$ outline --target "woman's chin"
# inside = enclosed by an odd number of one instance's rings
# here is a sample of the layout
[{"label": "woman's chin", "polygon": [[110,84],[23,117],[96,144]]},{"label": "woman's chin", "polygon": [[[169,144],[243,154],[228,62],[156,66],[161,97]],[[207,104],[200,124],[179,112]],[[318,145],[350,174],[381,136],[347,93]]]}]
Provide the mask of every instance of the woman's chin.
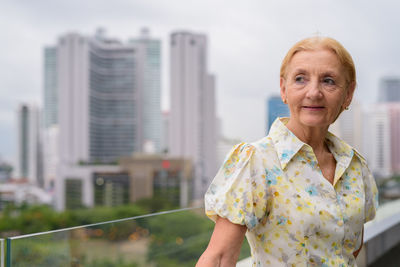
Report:
[{"label": "woman's chin", "polygon": [[308,117],[304,118],[301,118],[300,120],[300,124],[309,127],[326,127],[330,125],[331,124],[328,119],[319,117]]}]

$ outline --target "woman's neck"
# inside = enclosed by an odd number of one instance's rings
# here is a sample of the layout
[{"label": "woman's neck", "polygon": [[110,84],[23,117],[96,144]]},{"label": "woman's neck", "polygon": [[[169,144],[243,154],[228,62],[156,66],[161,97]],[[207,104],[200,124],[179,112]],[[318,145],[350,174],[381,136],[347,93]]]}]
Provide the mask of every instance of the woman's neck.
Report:
[{"label": "woman's neck", "polygon": [[325,142],[325,138],[328,131],[328,127],[310,127],[302,125],[298,125],[295,121],[289,119],[289,120],[286,126],[293,134],[303,142],[311,146],[315,154],[318,155],[324,152],[330,152]]}]

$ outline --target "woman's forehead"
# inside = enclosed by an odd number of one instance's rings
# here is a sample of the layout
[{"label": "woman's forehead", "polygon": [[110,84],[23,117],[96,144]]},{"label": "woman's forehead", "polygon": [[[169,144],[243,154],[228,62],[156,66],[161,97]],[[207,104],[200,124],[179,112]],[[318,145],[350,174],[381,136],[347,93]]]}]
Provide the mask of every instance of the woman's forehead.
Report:
[{"label": "woman's forehead", "polygon": [[337,56],[333,51],[326,49],[321,49],[317,50],[305,50],[297,52],[292,58],[289,64],[289,71],[295,71],[299,70],[306,71],[310,71],[327,72],[338,73],[343,71],[343,67],[339,60]]}]

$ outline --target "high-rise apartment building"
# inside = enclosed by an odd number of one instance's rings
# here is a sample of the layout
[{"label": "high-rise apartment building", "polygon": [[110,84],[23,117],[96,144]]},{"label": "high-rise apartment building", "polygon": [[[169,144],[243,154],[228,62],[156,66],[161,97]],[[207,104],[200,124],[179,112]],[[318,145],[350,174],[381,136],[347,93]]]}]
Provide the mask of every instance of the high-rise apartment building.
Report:
[{"label": "high-rise apartment building", "polygon": [[17,177],[28,179],[29,183],[34,184],[40,184],[42,179],[41,154],[39,128],[39,110],[36,105],[21,104],[18,108],[17,115],[18,131],[17,148],[18,146],[17,157]]},{"label": "high-rise apartment building", "polygon": [[215,175],[216,169],[216,143],[217,145],[216,126],[215,81],[213,76],[208,73],[207,62],[207,37],[202,34],[198,34],[187,32],[176,32],[171,35],[170,43],[171,51],[170,64],[171,62],[171,74],[170,78],[171,86],[171,102],[169,132],[169,150],[171,155],[191,159],[194,163],[195,168],[194,187],[194,198],[198,199],[202,198],[210,182]]},{"label": "high-rise apartment building", "polygon": [[282,100],[280,96],[272,96],[267,99],[266,107],[267,105],[267,125],[266,134],[268,134],[270,127],[277,117],[288,117],[290,114],[288,106],[282,102]]},{"label": "high-rise apartment building", "polygon": [[391,154],[390,121],[388,106],[385,104],[376,104],[369,106],[363,116],[363,151],[372,172],[378,177],[384,177],[392,174],[391,163]]},{"label": "high-rise apartment building", "polygon": [[43,101],[44,105],[43,114],[43,123],[44,128],[47,128],[58,123],[58,102],[57,79],[57,51],[56,47],[45,47],[44,52],[44,66],[43,64],[44,76],[43,78],[44,82],[44,88]]},{"label": "high-rise apartment building", "polygon": [[362,108],[360,104],[355,100],[353,100],[350,106],[349,110],[344,110],[340,115],[338,119],[330,126],[329,131],[336,135],[353,147],[359,151],[360,153],[364,153],[363,148],[362,141],[363,137],[362,135],[363,131],[363,127],[362,122],[363,121]]},{"label": "high-rise apartment building", "polygon": [[386,77],[381,80],[380,84],[379,95],[379,102],[400,102],[400,77]]}]

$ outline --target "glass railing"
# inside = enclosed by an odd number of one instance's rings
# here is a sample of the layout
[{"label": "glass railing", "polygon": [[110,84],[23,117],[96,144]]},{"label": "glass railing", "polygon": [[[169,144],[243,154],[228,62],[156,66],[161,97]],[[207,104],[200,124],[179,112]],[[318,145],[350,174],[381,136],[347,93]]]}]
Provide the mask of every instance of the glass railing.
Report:
[{"label": "glass railing", "polygon": [[[27,266],[47,266],[112,267],[144,266],[149,267],[194,266],[197,260],[208,244],[214,225],[212,221],[205,217],[203,208],[191,208],[164,212],[76,227],[53,231],[13,237],[6,239],[6,267]],[[249,257],[250,253],[247,242],[244,242],[240,258]]]},{"label": "glass railing", "polygon": [[5,258],[4,254],[5,256],[4,247],[4,239],[0,239],[0,258],[1,262],[0,263],[0,267],[4,267]]}]

